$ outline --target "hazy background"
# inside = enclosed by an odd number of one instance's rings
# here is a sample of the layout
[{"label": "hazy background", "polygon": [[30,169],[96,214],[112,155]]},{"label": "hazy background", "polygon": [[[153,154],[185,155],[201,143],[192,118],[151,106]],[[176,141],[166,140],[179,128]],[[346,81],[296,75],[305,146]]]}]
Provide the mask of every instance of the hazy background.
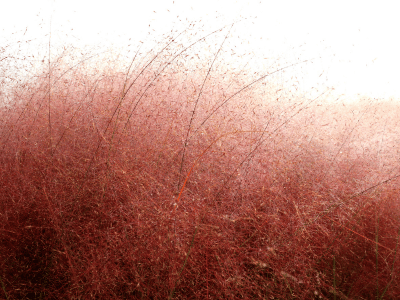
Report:
[{"label": "hazy background", "polygon": [[[0,11],[0,47],[8,47],[16,57],[24,57],[26,61],[39,63],[48,53],[49,39],[53,48],[62,44],[66,44],[84,48],[90,44],[93,52],[113,45],[116,49],[131,50],[132,54],[141,41],[149,45],[173,29],[182,30],[191,22],[199,22],[203,35],[237,20],[232,30],[232,37],[236,38],[234,53],[243,53],[244,57],[251,57],[255,67],[264,72],[272,71],[270,63],[278,58],[288,64],[303,59],[317,58],[311,63],[286,71],[287,79],[296,76],[296,80],[301,79],[301,88],[306,90],[316,86],[335,86],[337,93],[345,93],[349,96],[359,94],[380,98],[400,96],[400,44],[397,40],[400,23],[397,13],[396,1],[285,1],[254,1],[212,0],[193,1],[189,0],[136,0],[91,1],[85,0],[34,0],[16,0],[7,2]],[[221,43],[223,38],[219,36],[217,42]]]}]

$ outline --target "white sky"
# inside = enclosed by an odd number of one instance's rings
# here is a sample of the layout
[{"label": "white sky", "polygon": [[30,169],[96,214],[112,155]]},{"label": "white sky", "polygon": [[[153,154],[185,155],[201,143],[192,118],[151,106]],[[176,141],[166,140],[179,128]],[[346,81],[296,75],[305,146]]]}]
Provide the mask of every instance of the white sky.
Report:
[{"label": "white sky", "polygon": [[[147,41],[150,28],[155,35],[170,32],[172,28],[177,29],[187,24],[186,20],[201,21],[205,32],[210,32],[241,17],[250,19],[235,25],[237,35],[243,42],[239,45],[244,51],[256,53],[261,65],[268,58],[280,55],[290,62],[300,58],[322,57],[311,66],[300,69],[293,69],[296,75],[304,78],[304,88],[310,87],[322,78],[327,85],[336,85],[336,90],[341,93],[352,94],[360,93],[379,98],[392,96],[400,97],[400,43],[398,39],[400,28],[400,19],[397,14],[398,10],[398,1],[355,1],[347,0],[325,1],[321,0],[261,1],[207,0],[114,0],[110,1],[80,0],[13,0],[2,6],[0,13],[0,47],[4,45],[4,41],[14,37],[12,33],[17,32],[24,33],[26,29],[25,37],[47,44],[51,21],[52,44],[59,42],[69,42],[75,45],[88,44],[107,46],[110,42],[119,45],[138,44],[139,40]],[[319,77],[323,70],[325,75]]]}]

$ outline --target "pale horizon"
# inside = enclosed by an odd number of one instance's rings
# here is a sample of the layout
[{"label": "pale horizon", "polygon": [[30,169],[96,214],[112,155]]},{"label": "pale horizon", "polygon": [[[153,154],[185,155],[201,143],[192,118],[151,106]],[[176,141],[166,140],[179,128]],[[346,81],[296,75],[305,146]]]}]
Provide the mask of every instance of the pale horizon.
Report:
[{"label": "pale horizon", "polygon": [[[36,49],[29,48],[25,51],[46,55],[51,31],[51,46],[69,44],[78,47],[90,46],[97,47],[108,47],[112,44],[121,49],[136,49],[140,42],[149,43],[173,30],[182,30],[188,23],[199,21],[199,26],[204,34],[236,21],[231,36],[242,42],[234,44],[236,52],[243,52],[243,57],[252,57],[252,63],[263,71],[278,57],[288,64],[301,60],[314,59],[313,63],[304,64],[285,71],[289,78],[294,76],[301,81],[300,85],[305,91],[313,87],[334,87],[336,92],[351,97],[358,94],[380,99],[393,97],[400,98],[399,72],[400,60],[398,56],[399,46],[395,39],[396,29],[400,27],[393,1],[380,2],[379,6],[359,1],[348,2],[340,1],[333,4],[319,1],[282,1],[275,3],[256,1],[145,1],[113,1],[108,5],[103,2],[85,1],[19,1],[8,2],[8,7],[0,12],[2,43],[30,40],[39,45]],[[216,40],[217,44],[222,42],[221,35]]]}]

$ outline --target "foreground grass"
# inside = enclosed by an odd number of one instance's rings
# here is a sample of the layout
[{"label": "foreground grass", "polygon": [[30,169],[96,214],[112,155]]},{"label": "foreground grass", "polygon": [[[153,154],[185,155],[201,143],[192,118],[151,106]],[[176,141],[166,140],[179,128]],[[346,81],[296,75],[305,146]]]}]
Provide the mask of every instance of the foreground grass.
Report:
[{"label": "foreground grass", "polygon": [[14,89],[12,102],[0,110],[0,261],[1,297],[7,299],[335,299],[396,299],[400,293],[400,263],[399,254],[400,214],[395,146],[397,106],[389,103],[376,103],[367,99],[355,106],[325,102],[323,97],[312,98],[283,94],[276,86],[268,85],[267,94],[260,96],[257,79],[241,73],[220,73],[212,67],[219,50],[195,72],[188,72],[180,64],[170,67],[181,58],[171,42],[170,47],[142,59],[136,58],[125,72],[111,68],[106,72],[93,72],[93,65],[70,66],[61,56],[50,70]]}]

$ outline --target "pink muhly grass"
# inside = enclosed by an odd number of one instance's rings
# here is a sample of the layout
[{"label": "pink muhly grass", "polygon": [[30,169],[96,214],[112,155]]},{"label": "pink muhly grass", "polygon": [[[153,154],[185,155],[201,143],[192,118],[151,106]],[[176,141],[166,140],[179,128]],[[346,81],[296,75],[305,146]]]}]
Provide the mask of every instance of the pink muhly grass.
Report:
[{"label": "pink muhly grass", "polygon": [[[355,116],[353,104],[338,105],[328,101],[329,89],[312,98],[297,94],[280,93],[277,84],[266,81],[278,71],[295,65],[282,66],[256,78],[244,72],[219,73],[229,33],[224,31],[220,43],[208,60],[197,60],[197,72],[190,71],[184,63],[196,45],[207,42],[208,35],[181,48],[178,43],[179,35],[167,40],[166,45],[142,58],[137,52],[126,71],[110,66],[100,68],[88,59],[72,66],[65,55],[47,65],[43,72],[12,89],[12,102],[0,109],[0,274],[2,299],[17,299],[272,299],[395,299],[400,293],[400,262],[399,257],[400,214],[398,198],[399,173],[392,145],[399,127],[396,116],[398,104],[360,101],[357,108],[361,113]],[[264,88],[273,97],[260,96]]]}]

